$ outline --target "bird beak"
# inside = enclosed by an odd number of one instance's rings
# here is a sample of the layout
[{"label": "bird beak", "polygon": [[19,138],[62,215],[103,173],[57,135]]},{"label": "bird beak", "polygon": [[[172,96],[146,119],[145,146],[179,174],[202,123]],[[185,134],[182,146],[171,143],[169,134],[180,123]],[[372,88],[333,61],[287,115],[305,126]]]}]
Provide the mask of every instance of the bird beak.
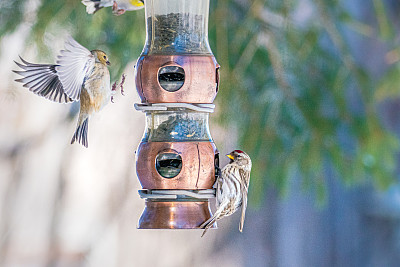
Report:
[{"label": "bird beak", "polygon": [[225,155],[232,160],[234,160],[234,157],[230,154]]},{"label": "bird beak", "polygon": [[106,61],[107,66],[108,65],[112,65],[111,64],[109,61]]}]

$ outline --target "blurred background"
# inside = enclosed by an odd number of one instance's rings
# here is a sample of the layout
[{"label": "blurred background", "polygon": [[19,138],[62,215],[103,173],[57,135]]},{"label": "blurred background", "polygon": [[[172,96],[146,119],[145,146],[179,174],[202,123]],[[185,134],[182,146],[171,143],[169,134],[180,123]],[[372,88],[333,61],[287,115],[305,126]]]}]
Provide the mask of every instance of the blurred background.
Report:
[{"label": "blurred background", "polygon": [[[144,131],[144,115],[134,110],[133,103],[140,102],[133,82],[133,66],[143,47],[145,36],[144,10],[130,12],[118,17],[112,15],[110,8],[100,10],[94,15],[86,15],[84,6],[77,0],[0,0],[0,266],[49,266],[222,266],[400,266],[400,187],[399,183],[400,99],[400,2],[395,0],[253,0],[211,0],[209,26],[210,45],[221,67],[221,80],[216,113],[212,114],[211,130],[217,147],[224,154],[238,148],[248,152],[253,161],[249,205],[243,234],[238,233],[239,214],[219,222],[219,229],[210,231],[201,239],[201,230],[137,230],[136,225],[145,204],[136,193],[140,186],[136,178],[134,153]],[[19,55],[32,62],[52,64],[68,33],[89,49],[101,49],[107,52],[112,63],[111,73],[112,81],[117,80],[123,72],[127,74],[125,97],[118,95],[114,104],[110,104],[90,120],[89,149],[69,144],[76,122],[77,105],[60,105],[36,96],[14,81],[18,76],[11,72]],[[222,159],[222,166],[228,162]]]}]

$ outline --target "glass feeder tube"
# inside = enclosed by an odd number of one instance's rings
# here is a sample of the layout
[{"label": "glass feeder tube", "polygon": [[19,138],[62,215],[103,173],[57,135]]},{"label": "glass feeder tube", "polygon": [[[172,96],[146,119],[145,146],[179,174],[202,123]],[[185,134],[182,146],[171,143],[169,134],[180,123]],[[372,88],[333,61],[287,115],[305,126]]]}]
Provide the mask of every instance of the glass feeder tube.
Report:
[{"label": "glass feeder tube", "polygon": [[147,34],[143,54],[179,55],[186,54],[211,55],[212,53],[208,41],[208,24],[209,0],[198,0],[194,1],[180,0],[146,0],[146,26]]}]

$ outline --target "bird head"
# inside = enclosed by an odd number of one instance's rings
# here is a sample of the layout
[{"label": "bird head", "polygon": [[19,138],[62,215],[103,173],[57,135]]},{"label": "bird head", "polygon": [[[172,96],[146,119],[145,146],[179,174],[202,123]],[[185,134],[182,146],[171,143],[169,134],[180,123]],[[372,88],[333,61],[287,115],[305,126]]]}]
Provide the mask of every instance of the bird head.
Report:
[{"label": "bird head", "polygon": [[131,5],[138,7],[140,7],[144,6],[144,1],[142,0],[130,0]]},{"label": "bird head", "polygon": [[229,154],[225,155],[230,159],[230,164],[236,164],[239,168],[243,168],[245,170],[250,171],[251,169],[251,165],[252,165],[250,157],[244,152],[240,150],[234,150]]},{"label": "bird head", "polygon": [[92,50],[91,52],[95,57],[95,62],[104,64],[105,65],[110,65],[110,63],[108,59],[108,57],[105,52],[104,52],[100,50]]}]

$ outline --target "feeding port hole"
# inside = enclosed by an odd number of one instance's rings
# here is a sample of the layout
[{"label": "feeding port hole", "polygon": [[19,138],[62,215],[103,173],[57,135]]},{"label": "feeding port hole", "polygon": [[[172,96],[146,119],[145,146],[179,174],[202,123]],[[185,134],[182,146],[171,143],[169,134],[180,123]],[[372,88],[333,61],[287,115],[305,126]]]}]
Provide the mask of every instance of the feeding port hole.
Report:
[{"label": "feeding port hole", "polygon": [[162,177],[167,178],[173,178],[177,176],[180,172],[182,168],[182,159],[180,155],[176,153],[172,153],[171,152],[167,153],[161,153],[157,155],[156,160],[156,169],[157,171]]},{"label": "feeding port hole", "polygon": [[185,74],[184,69],[178,66],[165,66],[167,67],[162,67],[159,71],[158,76],[158,80],[161,87],[167,91],[172,92],[174,92],[178,90],[183,86],[185,79]]}]

